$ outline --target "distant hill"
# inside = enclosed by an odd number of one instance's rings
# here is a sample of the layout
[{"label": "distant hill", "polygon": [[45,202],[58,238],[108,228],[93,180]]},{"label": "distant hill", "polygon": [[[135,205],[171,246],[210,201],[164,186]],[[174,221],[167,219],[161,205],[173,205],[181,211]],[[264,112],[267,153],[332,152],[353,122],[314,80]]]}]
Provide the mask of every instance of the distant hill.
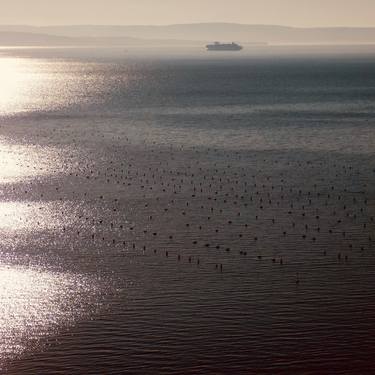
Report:
[{"label": "distant hill", "polygon": [[[162,44],[167,45],[176,43],[186,45],[194,43],[195,42],[184,41],[162,40],[154,39],[150,40],[137,38],[118,36],[120,37],[78,37],[53,35],[44,33],[9,31],[2,31],[0,26],[0,46],[132,46],[153,45]],[[34,31],[37,29],[33,28],[31,29]],[[42,30],[38,28],[37,30]]]},{"label": "distant hill", "polygon": [[[32,33],[37,41],[39,34],[40,42],[49,40],[41,35],[47,35],[51,36],[50,42],[62,44],[70,42],[79,43],[87,42],[92,43],[96,42],[115,44],[131,43],[135,44],[149,42],[153,40],[202,41],[237,41],[243,43],[257,42],[307,44],[352,44],[375,43],[375,28],[352,28],[348,27],[334,28],[299,28],[269,25],[249,25],[225,23],[203,23],[199,24],[188,24],[161,26],[106,26],[84,25],[36,27],[30,26],[0,26],[0,32],[27,33]],[[63,38],[76,38],[73,40]]]},{"label": "distant hill", "polygon": [[37,46],[60,45],[68,45],[73,44],[75,39],[73,38],[58,36],[54,36],[50,35],[33,33],[23,32],[0,31],[0,45],[5,46],[16,46],[20,45],[25,46],[32,46],[39,45]]}]

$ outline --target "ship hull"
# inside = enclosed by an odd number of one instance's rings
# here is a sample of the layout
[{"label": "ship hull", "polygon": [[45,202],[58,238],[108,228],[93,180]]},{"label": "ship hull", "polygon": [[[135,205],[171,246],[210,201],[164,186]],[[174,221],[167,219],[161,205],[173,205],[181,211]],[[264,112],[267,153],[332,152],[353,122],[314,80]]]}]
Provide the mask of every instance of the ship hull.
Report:
[{"label": "ship hull", "polygon": [[231,43],[233,44],[220,44],[216,44],[207,45],[207,47],[206,45],[207,51],[211,51],[215,52],[219,51],[240,51],[244,48],[243,47],[237,44]]}]

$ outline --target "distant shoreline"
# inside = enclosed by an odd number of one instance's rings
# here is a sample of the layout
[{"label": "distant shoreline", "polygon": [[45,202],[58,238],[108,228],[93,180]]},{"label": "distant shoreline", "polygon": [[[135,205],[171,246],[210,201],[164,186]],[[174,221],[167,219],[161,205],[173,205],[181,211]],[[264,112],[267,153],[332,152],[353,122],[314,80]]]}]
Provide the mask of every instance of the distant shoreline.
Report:
[{"label": "distant shoreline", "polygon": [[0,25],[0,45],[18,44],[33,45],[129,45],[179,44],[188,45],[218,41],[226,43],[234,42],[242,44],[261,44],[266,43],[272,45],[280,44],[285,45],[338,45],[371,44],[375,43],[375,27],[363,28],[349,27],[315,28],[301,28],[273,25],[252,25],[221,23],[206,23],[201,24],[189,24],[158,26],[146,26],[142,25],[128,26],[82,25],[60,26],[46,26],[42,27],[22,25]]}]

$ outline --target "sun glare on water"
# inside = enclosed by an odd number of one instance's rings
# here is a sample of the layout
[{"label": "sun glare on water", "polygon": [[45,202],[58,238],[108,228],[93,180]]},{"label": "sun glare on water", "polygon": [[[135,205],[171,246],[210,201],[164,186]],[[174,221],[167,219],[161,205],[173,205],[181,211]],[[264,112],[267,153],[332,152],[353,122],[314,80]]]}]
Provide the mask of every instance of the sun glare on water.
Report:
[{"label": "sun glare on water", "polygon": [[80,111],[81,106],[89,105],[103,100],[101,91],[108,83],[103,76],[94,73],[100,71],[100,65],[92,64],[73,63],[61,60],[49,61],[41,58],[35,59],[4,56],[0,55],[0,115],[5,117],[28,113],[42,113],[58,111],[68,107],[71,111],[74,106]]},{"label": "sun glare on water", "polygon": [[61,326],[72,324],[77,317],[84,313],[84,305],[95,292],[92,287],[92,282],[81,276],[79,278],[72,275],[54,273],[40,270],[13,266],[0,265],[0,357],[0,371],[2,361],[18,355],[25,351],[31,343],[37,344],[41,337],[52,334]]},{"label": "sun glare on water", "polygon": [[32,70],[26,71],[22,59],[12,58],[1,58],[0,61],[0,114],[12,113],[22,111],[25,97],[29,87],[34,79]]},{"label": "sun glare on water", "polygon": [[[92,302],[98,292],[97,281],[82,274],[76,274],[53,272],[46,267],[34,267],[9,264],[5,247],[1,245],[0,252],[0,373],[7,361],[13,359],[35,345],[39,345],[43,337],[50,336],[61,328],[70,326],[84,315],[90,313],[93,308]],[[65,202],[45,201],[36,202],[30,199],[26,185],[31,180],[59,174],[64,168],[61,157],[65,150],[43,145],[35,145],[28,139],[15,140],[3,135],[0,139],[0,224],[1,244],[15,244],[18,238],[33,234],[37,237],[40,231],[53,230],[69,223],[67,216],[62,217],[61,212],[72,211],[70,204]],[[0,57],[0,116],[4,130],[14,125],[6,120],[13,115],[37,109],[51,108],[56,98],[47,89],[53,80],[54,74],[46,72],[43,62],[28,59]],[[9,199],[9,191],[16,195],[22,192],[21,201]]]}]

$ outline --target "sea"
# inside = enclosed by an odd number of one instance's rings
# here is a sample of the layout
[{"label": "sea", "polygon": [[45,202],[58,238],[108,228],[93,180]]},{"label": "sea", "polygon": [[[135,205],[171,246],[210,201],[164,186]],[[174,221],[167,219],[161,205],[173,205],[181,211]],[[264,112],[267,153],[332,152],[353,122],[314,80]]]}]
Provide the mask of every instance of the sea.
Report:
[{"label": "sea", "polygon": [[208,52],[201,48],[54,48],[4,47],[0,49],[0,373],[13,375],[226,374],[375,374],[375,58],[375,46],[251,46],[240,52]]}]

